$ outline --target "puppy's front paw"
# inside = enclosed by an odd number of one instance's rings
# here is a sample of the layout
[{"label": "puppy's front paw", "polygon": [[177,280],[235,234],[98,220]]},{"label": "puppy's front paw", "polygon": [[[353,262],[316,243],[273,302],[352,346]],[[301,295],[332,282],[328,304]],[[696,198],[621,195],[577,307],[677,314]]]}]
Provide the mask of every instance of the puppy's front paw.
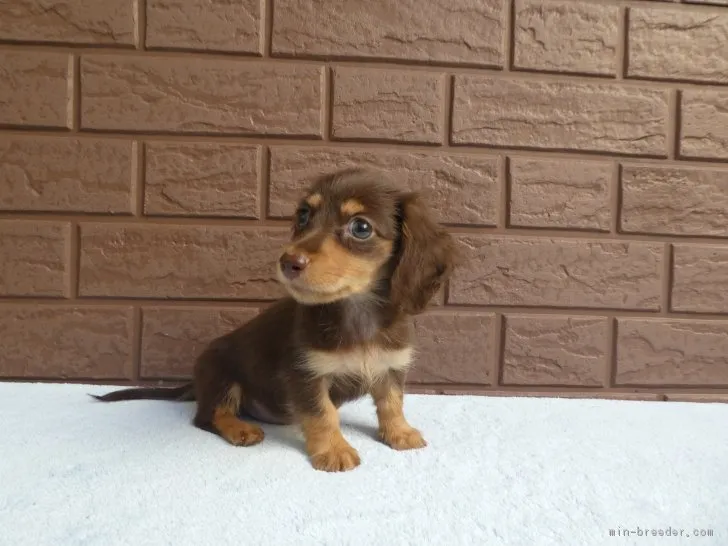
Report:
[{"label": "puppy's front paw", "polygon": [[417,429],[410,427],[399,427],[397,428],[380,431],[380,435],[383,441],[396,450],[404,450],[424,448],[427,444],[422,435]]},{"label": "puppy's front paw", "polygon": [[330,472],[350,471],[360,465],[360,458],[357,451],[347,443],[343,443],[335,446],[324,452],[311,456],[312,466],[318,470]]}]

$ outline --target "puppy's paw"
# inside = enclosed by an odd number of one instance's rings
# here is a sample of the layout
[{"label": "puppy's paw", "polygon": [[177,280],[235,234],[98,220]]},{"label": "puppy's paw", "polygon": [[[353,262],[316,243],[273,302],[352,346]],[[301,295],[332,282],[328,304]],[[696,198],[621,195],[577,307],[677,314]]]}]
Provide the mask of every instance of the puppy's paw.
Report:
[{"label": "puppy's paw", "polygon": [[256,425],[243,422],[239,422],[234,426],[228,427],[224,432],[224,436],[227,441],[233,445],[238,446],[252,446],[258,444],[263,441],[265,435],[263,429]]},{"label": "puppy's paw", "polygon": [[397,428],[380,431],[380,438],[391,447],[396,450],[406,450],[424,448],[427,444],[422,435],[417,429],[410,427],[399,427]]},{"label": "puppy's paw", "polygon": [[318,470],[329,472],[337,472],[348,471],[353,469],[360,465],[360,458],[358,453],[353,447],[346,443],[342,443],[333,447],[322,453],[316,454],[311,457],[311,461],[314,468]]}]

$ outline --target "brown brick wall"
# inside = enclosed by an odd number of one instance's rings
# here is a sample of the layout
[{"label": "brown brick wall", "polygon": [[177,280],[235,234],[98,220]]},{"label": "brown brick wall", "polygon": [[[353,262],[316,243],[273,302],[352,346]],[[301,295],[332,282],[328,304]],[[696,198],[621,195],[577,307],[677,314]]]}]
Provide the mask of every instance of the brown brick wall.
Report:
[{"label": "brown brick wall", "polygon": [[281,293],[271,268],[298,190],[323,169],[363,164],[389,169],[406,185],[428,191],[441,221],[450,225],[469,259],[428,313],[416,320],[421,352],[410,382],[420,392],[485,392],[728,401],[728,1],[556,0],[239,0],[61,0],[0,2],[0,377],[141,383],[188,377],[194,354],[212,337],[245,321]]}]

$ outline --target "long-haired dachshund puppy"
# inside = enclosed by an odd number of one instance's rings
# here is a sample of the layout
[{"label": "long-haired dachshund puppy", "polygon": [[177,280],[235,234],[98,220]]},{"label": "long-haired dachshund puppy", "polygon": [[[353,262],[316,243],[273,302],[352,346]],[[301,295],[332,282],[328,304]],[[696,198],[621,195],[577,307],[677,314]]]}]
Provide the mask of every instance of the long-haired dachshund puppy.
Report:
[{"label": "long-haired dachshund puppy", "polygon": [[314,183],[299,204],[294,216],[291,242],[283,251],[277,265],[278,278],[289,295],[273,304],[241,327],[212,341],[196,362],[192,383],[175,388],[131,388],[96,397],[103,401],[142,399],[196,400],[195,426],[214,433],[236,446],[255,445],[264,439],[264,430],[244,417],[280,424],[298,423],[302,428],[306,449],[314,468],[327,471],[346,471],[360,465],[359,455],[341,433],[337,408],[369,393],[375,403],[381,440],[398,451],[426,446],[421,433],[410,425],[403,414],[405,375],[413,356],[413,316],[422,313],[453,269],[456,255],[453,239],[435,220],[419,194],[396,189],[382,173],[354,168],[324,176]]}]

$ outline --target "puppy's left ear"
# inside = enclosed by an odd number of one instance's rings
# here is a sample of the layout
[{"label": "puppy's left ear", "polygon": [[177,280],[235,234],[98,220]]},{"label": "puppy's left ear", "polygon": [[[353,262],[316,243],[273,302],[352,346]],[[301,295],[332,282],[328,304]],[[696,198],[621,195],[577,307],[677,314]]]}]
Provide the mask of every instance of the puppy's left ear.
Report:
[{"label": "puppy's left ear", "polygon": [[391,301],[406,314],[415,315],[422,313],[436,293],[450,276],[455,265],[457,255],[454,241],[450,234],[433,219],[433,215],[418,193],[406,193],[401,195],[398,202],[399,239],[395,255],[395,268],[391,278]]}]

